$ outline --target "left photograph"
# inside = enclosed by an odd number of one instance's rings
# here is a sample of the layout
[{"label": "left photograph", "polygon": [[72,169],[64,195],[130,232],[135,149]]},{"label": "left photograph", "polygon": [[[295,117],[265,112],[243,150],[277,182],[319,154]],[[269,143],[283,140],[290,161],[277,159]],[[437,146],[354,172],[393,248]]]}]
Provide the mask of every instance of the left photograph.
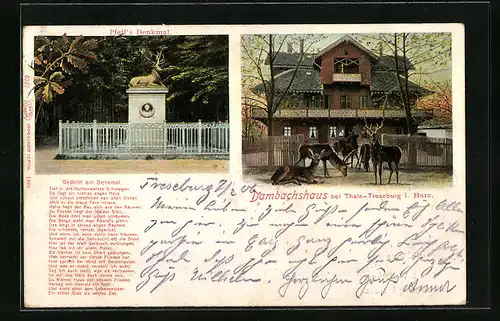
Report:
[{"label": "left photograph", "polygon": [[34,97],[35,171],[38,174],[182,173],[229,172],[229,122],[228,35],[106,36],[70,36],[63,34],[59,36],[36,36],[34,43],[34,53],[31,66],[34,84],[28,98]]}]

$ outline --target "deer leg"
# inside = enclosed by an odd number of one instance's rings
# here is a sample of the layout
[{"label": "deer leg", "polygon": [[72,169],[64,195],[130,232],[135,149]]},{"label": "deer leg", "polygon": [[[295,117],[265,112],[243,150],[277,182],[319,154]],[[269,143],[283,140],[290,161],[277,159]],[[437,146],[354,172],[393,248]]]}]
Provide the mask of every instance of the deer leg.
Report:
[{"label": "deer leg", "polygon": [[399,177],[398,179],[399,173],[399,166],[398,162],[395,162],[395,166],[396,174],[397,183],[399,183]]},{"label": "deer leg", "polygon": [[327,168],[327,164],[326,160],[323,160],[324,170],[324,175],[325,177],[329,177],[329,174]]},{"label": "deer leg", "polygon": [[381,161],[378,165],[379,177],[379,184],[382,185],[382,170],[383,164]]},{"label": "deer leg", "polygon": [[291,183],[294,183],[298,185],[302,185],[293,178],[287,178],[276,182],[277,183],[273,183],[273,185],[283,185]]},{"label": "deer leg", "polygon": [[[282,170],[284,171],[277,177],[276,177],[272,183],[272,185],[280,185],[280,182],[289,180],[289,171],[288,167],[286,167]],[[288,175],[288,179],[287,177]]]},{"label": "deer leg", "polygon": [[314,180],[314,178],[309,179],[302,177],[299,176],[294,178],[297,182],[310,183],[311,183],[312,180]]},{"label": "deer leg", "polygon": [[392,175],[393,174],[392,161],[389,161],[388,164],[390,172],[389,178],[388,181],[387,185],[388,184],[390,184]]},{"label": "deer leg", "polygon": [[375,181],[375,185],[377,185],[377,166],[376,162],[373,162],[374,172]]}]

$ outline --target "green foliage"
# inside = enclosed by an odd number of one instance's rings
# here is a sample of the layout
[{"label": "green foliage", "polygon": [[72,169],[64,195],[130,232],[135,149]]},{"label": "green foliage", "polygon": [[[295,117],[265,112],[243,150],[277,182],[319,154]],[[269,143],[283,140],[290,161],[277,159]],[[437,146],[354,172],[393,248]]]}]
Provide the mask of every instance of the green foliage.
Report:
[{"label": "green foliage", "polygon": [[[209,117],[217,107],[218,113],[217,119],[228,120],[228,36],[177,36],[97,37],[38,37],[35,42],[36,55],[34,59],[35,73],[35,90],[38,104],[48,110],[62,107],[63,118],[84,121],[89,117],[103,121],[125,121],[128,107],[126,91],[131,78],[148,74],[155,68],[155,63],[152,59],[156,53],[162,53],[165,59],[165,65],[158,68],[163,84],[169,88],[167,107],[174,112],[175,120],[188,121]],[[97,114],[102,108],[112,112],[111,118],[102,119]]]},{"label": "green foliage", "polygon": [[62,37],[58,38],[38,37],[35,39],[36,53],[34,60],[35,77],[34,78],[35,92],[36,100],[48,103],[52,102],[55,96],[63,94],[65,90],[71,83],[71,79],[63,80],[77,70],[82,71],[86,70],[90,59],[96,59],[96,55],[94,51],[98,48],[98,43],[96,39],[90,39],[84,40],[82,36],[73,38],[67,37],[65,33]]}]

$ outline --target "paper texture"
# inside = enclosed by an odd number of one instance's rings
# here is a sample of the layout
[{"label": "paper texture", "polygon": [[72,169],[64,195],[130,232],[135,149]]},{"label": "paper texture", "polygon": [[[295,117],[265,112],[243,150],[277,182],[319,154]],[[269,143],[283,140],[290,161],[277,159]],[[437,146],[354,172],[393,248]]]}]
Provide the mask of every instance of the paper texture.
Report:
[{"label": "paper texture", "polygon": [[[23,226],[24,305],[28,308],[65,307],[329,306],[458,305],[466,301],[464,27],[457,24],[392,24],[387,25],[123,26],[36,26],[23,28]],[[437,82],[451,81],[452,127],[449,139],[450,165],[421,166],[422,149],[440,159],[446,144],[428,140],[416,142],[416,168],[401,166],[397,183],[395,171],[388,185],[389,168],[384,164],[381,185],[375,185],[372,161],[369,170],[347,164],[347,176],[326,160],[330,177],[325,177],[321,160],[313,171],[314,184],[299,168],[310,166],[312,158],[325,155],[326,146],[308,155],[304,166],[296,165],[299,145],[320,143],[322,131],[337,131],[323,140],[334,148],[341,130],[374,128],[383,122],[383,128],[405,128],[404,108],[396,118],[382,104],[375,108],[375,73],[363,69],[365,62],[380,63],[377,47],[361,35],[395,35],[421,35],[411,39],[413,46],[440,46],[440,34],[451,37],[449,57],[441,67],[432,67],[421,59],[436,59],[426,54],[410,57],[414,63],[412,82],[435,92],[437,88],[417,79],[417,73],[430,75],[429,68],[444,70]],[[270,75],[261,75],[249,57],[265,61],[262,40],[275,39],[276,52],[287,52],[286,34],[293,42],[292,52],[300,56],[299,37],[309,53],[273,73],[273,77],[284,71],[299,80],[317,73],[318,95],[323,99],[316,105],[301,103],[282,106],[274,115],[274,137],[299,137],[289,159],[273,144],[274,165],[268,168],[267,110],[245,114],[250,98],[266,105],[265,91],[252,90],[263,78],[270,87]],[[216,87],[226,70],[228,89],[224,97],[215,93],[199,93],[206,104],[190,97],[174,98],[182,78],[186,91],[204,81]],[[116,90],[116,82],[123,82],[120,104],[104,100],[76,91],[90,80],[103,83],[93,88]],[[218,42],[227,44],[227,67],[215,65],[213,52],[205,49]],[[109,59],[108,66],[123,66],[98,78],[98,60]],[[296,184],[271,185],[271,178],[303,178]],[[132,77],[152,77],[144,87],[128,87]],[[151,41],[146,37],[179,37],[171,42]],[[162,81],[157,81],[150,69],[156,62]],[[178,62],[192,54],[189,70]],[[403,134],[395,131],[381,138],[384,146],[392,135]],[[219,112],[214,117],[192,105]],[[261,130],[259,137],[251,135],[247,126]],[[38,139],[52,132],[52,144]],[[161,56],[153,54],[165,50],[165,64],[160,66]],[[63,52],[47,48],[58,41]],[[179,111],[199,119],[180,119]],[[309,59],[311,67],[300,67],[303,59]],[[388,45],[384,50],[386,56],[395,55]],[[332,104],[324,107],[330,89]],[[304,114],[289,116],[287,108]],[[321,78],[328,68],[332,68],[328,79]],[[366,106],[360,91],[368,91]],[[403,159],[408,160],[406,147],[402,146]],[[438,34],[437,38],[425,38],[426,33]],[[98,45],[84,42],[96,38]],[[281,165],[281,175],[272,176]],[[388,68],[389,78],[397,75]],[[419,59],[426,69],[419,70]],[[138,72],[122,74],[124,69]],[[276,90],[276,98],[284,92]]]}]

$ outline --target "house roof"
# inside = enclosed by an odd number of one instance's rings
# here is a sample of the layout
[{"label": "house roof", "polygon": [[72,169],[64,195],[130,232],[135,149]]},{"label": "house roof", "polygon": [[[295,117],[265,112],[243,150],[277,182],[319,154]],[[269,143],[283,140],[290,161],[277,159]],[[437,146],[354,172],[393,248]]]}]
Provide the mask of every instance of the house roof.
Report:
[{"label": "house roof", "polygon": [[[289,92],[312,93],[321,93],[322,89],[320,73],[318,70],[312,69],[297,69],[297,72],[293,81],[289,89]],[[287,87],[291,80],[293,76],[295,69],[290,69],[275,75],[275,84],[277,92],[284,91]],[[255,93],[261,92],[264,90],[264,86],[261,83],[253,88]]]},{"label": "house roof", "polygon": [[424,125],[418,126],[418,129],[423,129],[421,130],[430,129],[452,129],[452,124],[436,124],[434,125]]},{"label": "house roof", "polygon": [[[297,65],[301,57],[301,53],[296,52],[294,53],[282,52],[278,52],[273,63],[273,67],[284,67],[295,68]],[[313,69],[313,59],[309,54],[304,54],[298,68],[302,68]],[[269,60],[267,60],[265,64],[269,64]]]},{"label": "house roof", "polygon": [[376,55],[371,51],[367,48],[351,37],[347,35],[342,37],[319,52],[315,55],[315,60],[322,57],[325,54],[332,49],[343,43],[348,43],[352,44],[357,47],[361,50],[366,53],[374,59],[378,59],[378,56]]},{"label": "house roof", "polygon": [[[371,92],[381,92],[385,93],[394,92],[399,92],[399,84],[394,71],[375,71],[375,69],[372,73],[371,86]],[[409,91],[417,94],[420,96],[425,96],[433,93],[433,92],[410,81],[408,82]],[[398,75],[403,82],[405,77]]]},{"label": "house roof", "polygon": [[[314,69],[297,69],[297,73],[290,87],[289,92],[304,93],[322,93],[322,88],[321,79],[319,71]],[[399,85],[397,80],[393,71],[372,71],[371,89],[372,93],[379,92],[377,93],[399,92]],[[289,69],[275,76],[275,83],[277,91],[284,91],[288,85],[293,75],[294,69]],[[431,94],[433,92],[410,81],[408,83],[410,92],[416,93],[420,96],[425,96]],[[263,92],[264,87],[261,83],[253,88],[254,93]],[[400,75],[399,77],[403,80],[405,79]]]},{"label": "house roof", "polygon": [[[374,70],[390,70],[394,71],[396,69],[396,65],[395,61],[394,56],[384,55],[382,55],[374,62],[373,67]],[[403,71],[404,69],[404,65],[405,61],[403,57],[399,55],[398,60],[398,67],[399,71]],[[406,63],[409,71],[410,70],[415,70],[414,66],[408,58],[406,58]]]}]

